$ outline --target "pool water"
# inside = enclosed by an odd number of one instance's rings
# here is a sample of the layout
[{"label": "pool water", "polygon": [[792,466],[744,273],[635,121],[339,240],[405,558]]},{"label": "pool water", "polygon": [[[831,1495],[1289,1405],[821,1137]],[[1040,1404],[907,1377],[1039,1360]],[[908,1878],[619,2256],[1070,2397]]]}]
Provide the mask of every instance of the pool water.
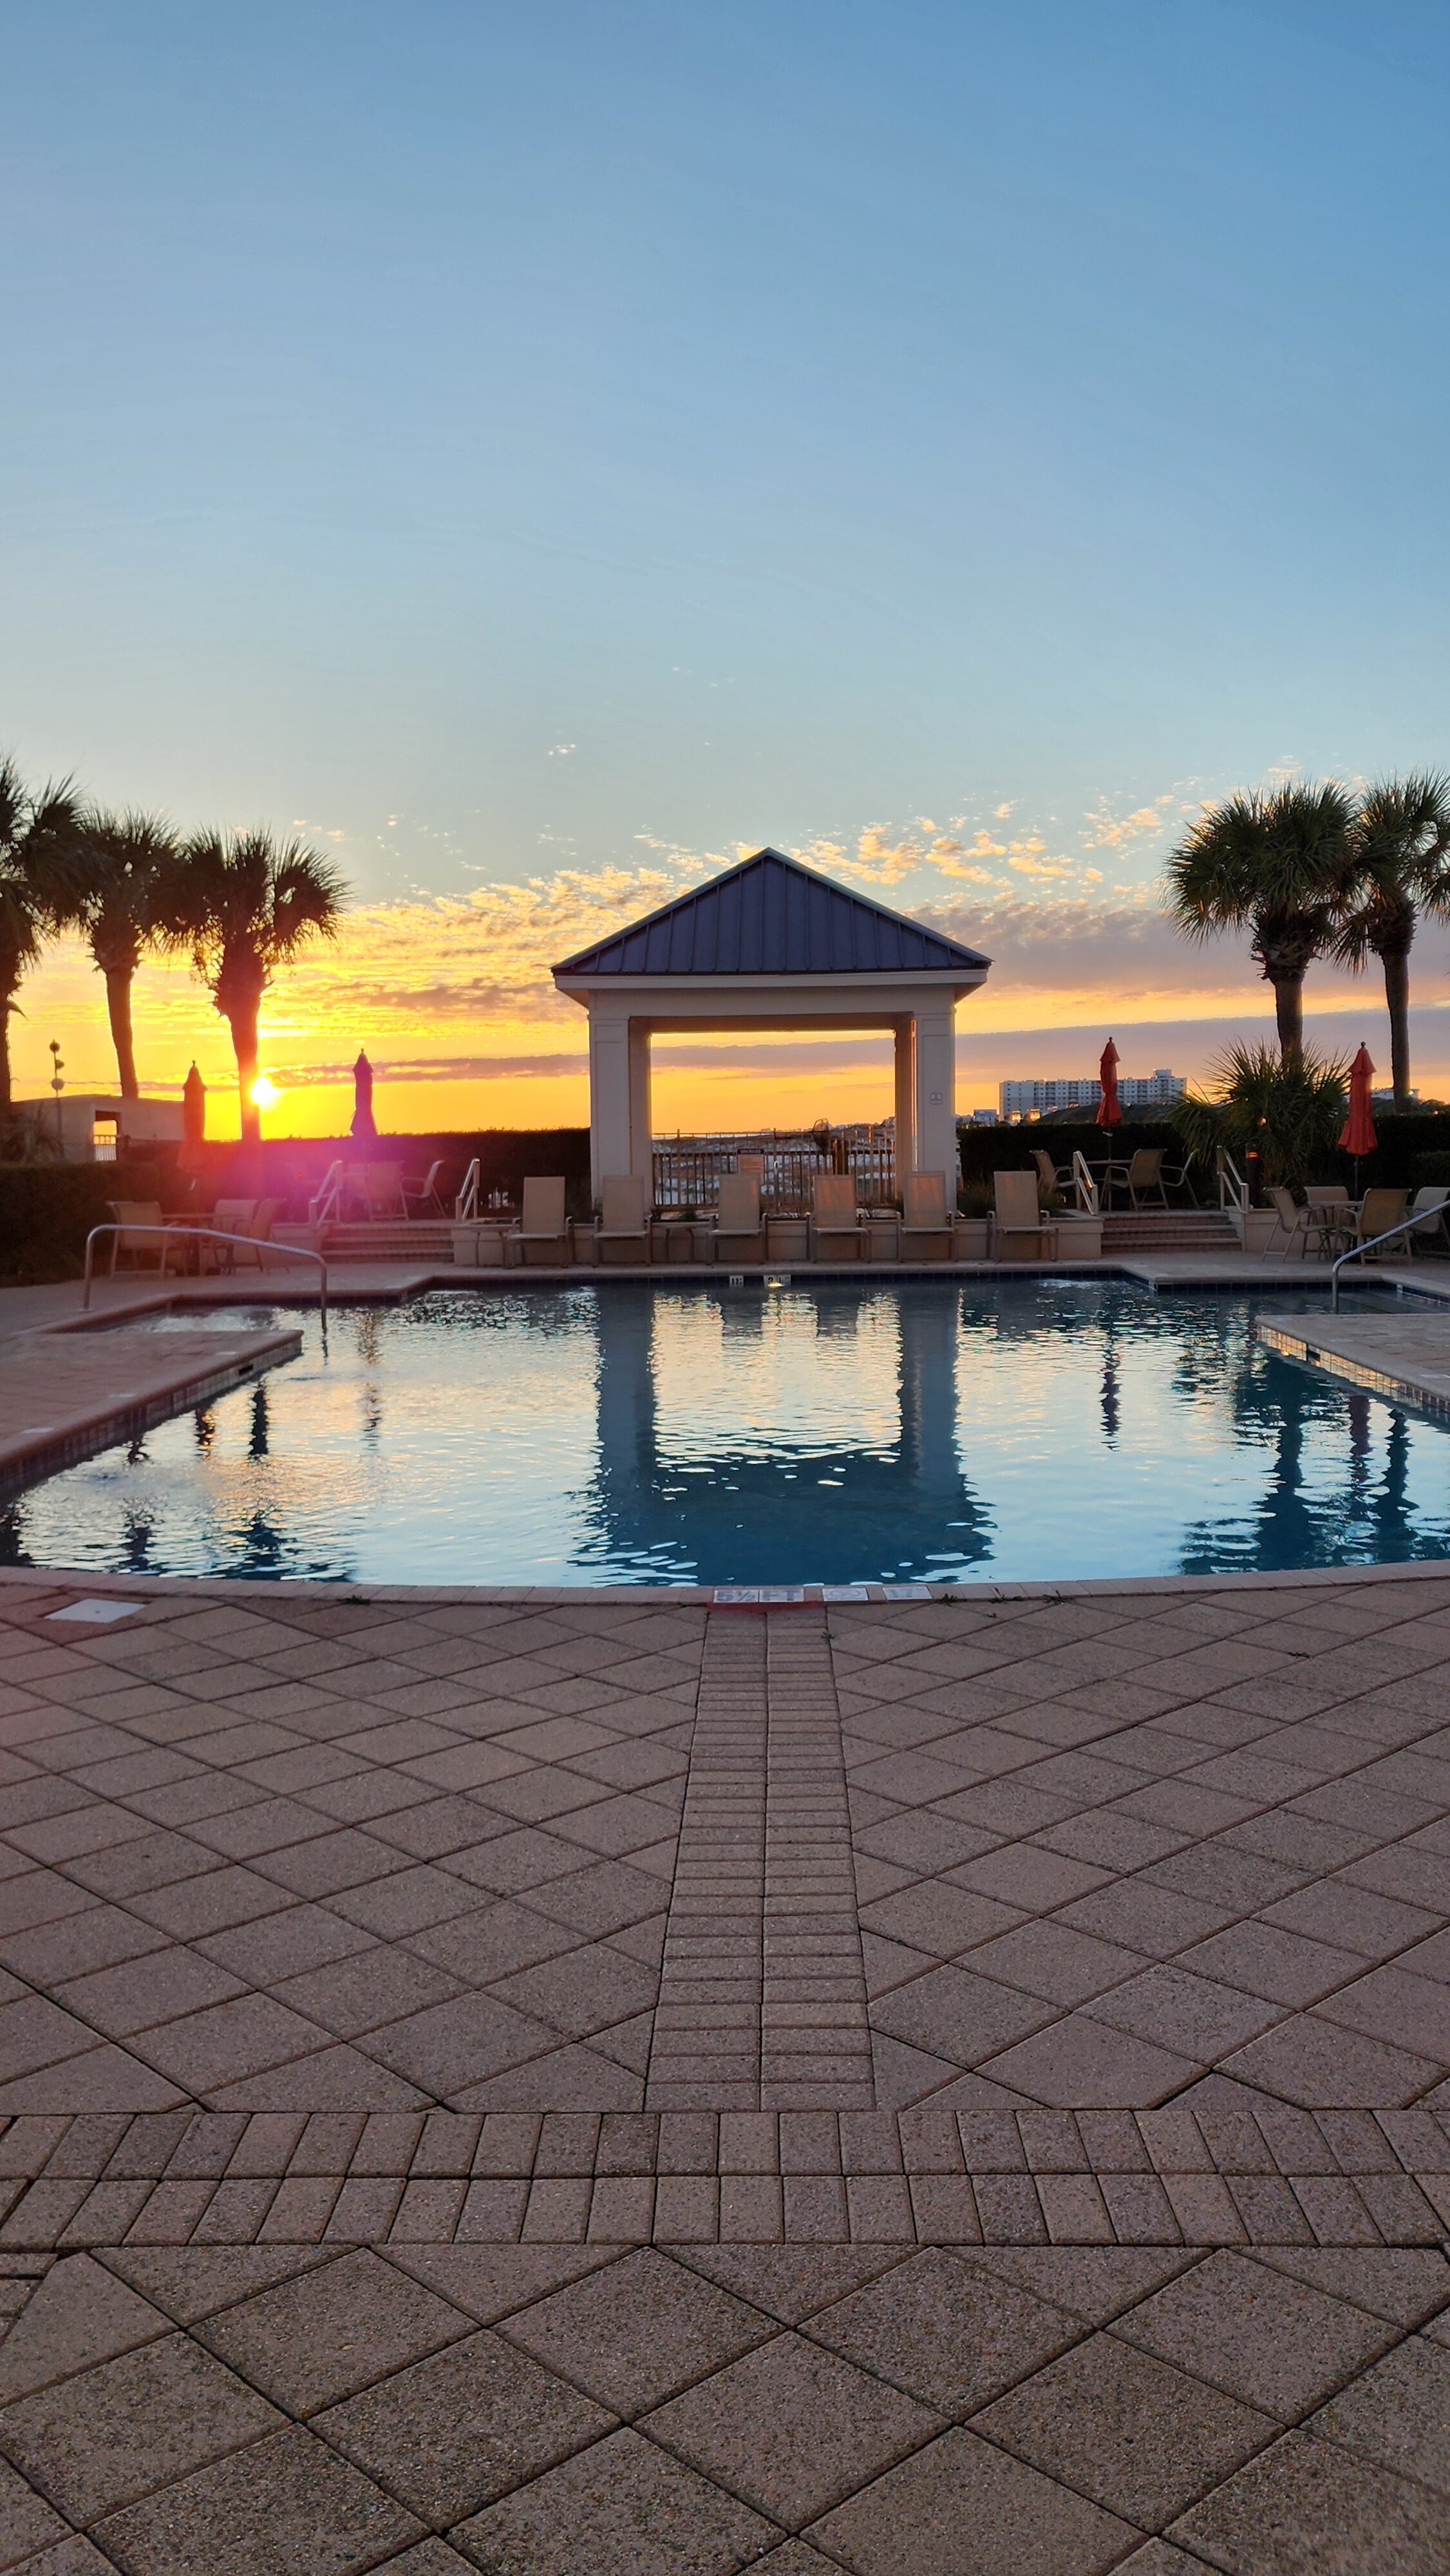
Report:
[{"label": "pool water", "polygon": [[[442,1290],[405,1305],[335,1311],[325,1352],[315,1315],[306,1320],[303,1357],[257,1383],[16,1494],[0,1511],[0,1562],[127,1571],[431,1583],[775,1583],[1121,1576],[1362,1564],[1450,1556],[1450,1436],[1439,1424],[1266,1353],[1251,1335],[1255,1311],[1323,1311],[1323,1300],[1276,1284],[1257,1299],[1203,1292],[1160,1297],[1125,1282],[1022,1280],[572,1286],[505,1293]],[[263,1309],[213,1310],[216,1325],[255,1327]],[[156,1329],[196,1326],[195,1312],[156,1320]]]}]

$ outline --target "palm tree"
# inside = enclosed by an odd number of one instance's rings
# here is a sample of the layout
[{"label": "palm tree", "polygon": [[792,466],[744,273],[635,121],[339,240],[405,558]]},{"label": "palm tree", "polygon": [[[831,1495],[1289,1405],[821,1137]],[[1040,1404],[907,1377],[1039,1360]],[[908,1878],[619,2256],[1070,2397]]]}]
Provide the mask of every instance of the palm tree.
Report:
[{"label": "palm tree", "polygon": [[1346,1113],[1348,1075],[1345,1063],[1302,1050],[1285,1060],[1266,1044],[1231,1045],[1215,1070],[1216,1098],[1186,1093],[1169,1112],[1172,1125],[1195,1157],[1211,1165],[1221,1147],[1259,1156],[1259,1179],[1267,1186],[1283,1184],[1299,1192],[1335,1143]]},{"label": "palm tree", "polygon": [[60,909],[64,924],[82,931],[105,982],[110,1027],[117,1060],[120,1094],[125,1101],[140,1098],[132,1036],[131,986],[144,949],[157,940],[156,913],[160,889],[176,863],[176,842],[168,826],[157,818],[129,812],[123,816],[89,812],[82,817],[76,881]]},{"label": "palm tree", "polygon": [[1418,773],[1373,785],[1360,799],[1352,834],[1353,872],[1345,910],[1332,943],[1334,956],[1361,972],[1372,953],[1381,960],[1390,1025],[1395,1109],[1409,1108],[1409,955],[1421,912],[1450,919],[1450,776]]},{"label": "palm tree", "polygon": [[79,825],[76,799],[67,781],[35,793],[26,789],[12,760],[0,758],[0,1116],[10,1111],[9,1019],[20,1010],[16,996],[24,973],[36,959],[46,936],[54,930],[72,879]]},{"label": "palm tree", "polygon": [[258,1064],[258,1022],[261,1000],[278,967],[291,961],[312,937],[334,938],[347,891],[343,879],[327,861],[299,842],[281,843],[265,828],[242,833],[198,832],[184,844],[158,892],[156,919],[161,943],[190,953],[194,969],[230,1028],[238,1070],[243,1141],[260,1140],[260,1112],[252,1097]]},{"label": "palm tree", "polygon": [[1252,930],[1251,952],[1273,988],[1281,1054],[1286,1065],[1303,1050],[1302,982],[1310,962],[1330,946],[1352,868],[1353,800],[1339,784],[1289,784],[1271,792],[1243,791],[1206,812],[1170,856],[1167,868],[1168,908],[1189,936],[1206,937],[1246,927]]}]

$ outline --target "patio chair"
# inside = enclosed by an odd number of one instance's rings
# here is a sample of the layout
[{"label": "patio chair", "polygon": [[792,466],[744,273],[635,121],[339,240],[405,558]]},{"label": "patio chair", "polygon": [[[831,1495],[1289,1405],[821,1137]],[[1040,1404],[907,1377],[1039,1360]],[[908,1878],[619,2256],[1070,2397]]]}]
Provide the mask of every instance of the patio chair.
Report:
[{"label": "patio chair", "polygon": [[1308,1204],[1301,1206],[1295,1201],[1292,1191],[1284,1186],[1272,1186],[1267,1194],[1275,1212],[1275,1229],[1264,1249],[1264,1257],[1288,1257],[1297,1246],[1301,1258],[1305,1258],[1312,1239],[1318,1249],[1323,1237],[1324,1227],[1320,1214]]},{"label": "patio chair", "polygon": [[164,1272],[170,1247],[167,1240],[162,1208],[158,1202],[107,1202],[109,1219],[121,1230],[111,1236],[110,1272],[114,1275],[119,1259],[124,1256],[139,1265],[152,1260]]},{"label": "patio chair", "polygon": [[[1104,1173],[1103,1194],[1109,1204],[1115,1189],[1126,1189],[1131,1208],[1136,1211],[1155,1194],[1159,1205],[1166,1210],[1168,1206],[1167,1187],[1168,1176],[1163,1170],[1165,1149],[1161,1147],[1143,1147],[1135,1150],[1129,1160],[1110,1160]],[[1181,1183],[1186,1175],[1182,1170],[1171,1177]]]},{"label": "patio chair", "polygon": [[1417,1191],[1408,1211],[1418,1219],[1415,1228],[1404,1240],[1412,1254],[1420,1244],[1438,1240],[1450,1250],[1450,1188],[1427,1186]]},{"label": "patio chair", "polygon": [[[251,1237],[258,1202],[251,1199],[219,1199],[208,1214],[198,1220],[213,1234]],[[199,1239],[189,1249],[194,1253],[197,1272],[230,1273],[237,1265],[234,1245]],[[182,1236],[183,1250],[188,1249]]]},{"label": "patio chair", "polygon": [[1037,1168],[1042,1191],[1050,1195],[1059,1190],[1070,1191],[1074,1185],[1071,1165],[1059,1166],[1045,1149],[1035,1148],[1032,1152],[1032,1159]]},{"label": "patio chair", "polygon": [[[254,1203],[245,1222],[222,1230],[243,1234],[259,1248],[249,1255],[239,1247],[232,1248],[228,1256],[227,1267],[254,1266],[260,1270],[269,1266],[261,1249],[271,1241],[274,1223],[282,1205],[281,1198],[268,1198]],[[227,1247],[213,1246],[214,1251],[226,1254]]]},{"label": "patio chair", "polygon": [[720,1176],[715,1229],[711,1241],[711,1256],[717,1260],[765,1260],[765,1225],[760,1203],[760,1177],[755,1171],[738,1170]]},{"label": "patio chair", "polygon": [[540,1263],[559,1265],[569,1261],[571,1245],[565,1218],[565,1180],[563,1176],[529,1176],[524,1178],[520,1220],[505,1238],[505,1259],[509,1259],[511,1249],[519,1264]]},{"label": "patio chair", "polygon": [[646,1184],[642,1175],[626,1175],[603,1178],[600,1216],[594,1231],[599,1262],[647,1262],[649,1257],[649,1235],[645,1200]]},{"label": "patio chair", "polygon": [[849,1260],[860,1256],[862,1236],[855,1178],[851,1173],[817,1172],[812,1177],[812,1204],[809,1231],[810,1259],[823,1257]]},{"label": "patio chair", "polygon": [[1034,1257],[1055,1258],[1057,1250],[1057,1226],[1044,1220],[1039,1203],[1039,1185],[1036,1171],[1004,1170],[994,1173],[994,1207],[991,1238],[992,1258],[1003,1258],[1012,1238],[1032,1237],[1038,1249]]},{"label": "patio chair", "polygon": [[402,1194],[407,1217],[433,1217],[441,1219],[446,1214],[441,1195],[440,1185],[445,1166],[441,1157],[432,1163],[421,1185],[402,1182]]},{"label": "patio chair", "polygon": [[[1367,1190],[1359,1208],[1354,1241],[1361,1246],[1371,1244],[1399,1223],[1404,1216],[1408,1197],[1407,1189],[1381,1186]],[[1378,1250],[1366,1258],[1391,1259],[1408,1257],[1409,1237],[1401,1236],[1391,1243],[1381,1245]]]},{"label": "patio chair", "polygon": [[937,1172],[916,1172],[902,1176],[903,1211],[899,1237],[900,1256],[924,1259],[950,1259],[952,1251],[952,1213],[948,1203],[947,1176]]},{"label": "patio chair", "polygon": [[1316,1213],[1321,1234],[1322,1249],[1328,1254],[1343,1250],[1355,1238],[1356,1213],[1345,1185],[1338,1183],[1306,1186],[1305,1197],[1308,1208]]},{"label": "patio chair", "polygon": [[406,1212],[403,1188],[403,1173],[401,1163],[381,1163],[351,1164],[345,1168],[344,1185],[346,1198],[360,1206],[364,1221],[374,1222],[404,1216]]}]

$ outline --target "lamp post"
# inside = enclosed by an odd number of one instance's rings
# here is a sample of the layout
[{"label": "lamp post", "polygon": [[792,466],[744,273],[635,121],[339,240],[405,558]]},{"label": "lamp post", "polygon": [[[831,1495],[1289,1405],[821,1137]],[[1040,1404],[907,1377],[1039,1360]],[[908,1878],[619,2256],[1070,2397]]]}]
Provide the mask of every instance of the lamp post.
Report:
[{"label": "lamp post", "polygon": [[49,1043],[49,1051],[52,1057],[53,1069],[50,1087],[55,1095],[57,1144],[61,1160],[65,1159],[64,1135],[61,1102],[61,1095],[64,1089],[63,1059],[58,1041],[52,1039]]}]

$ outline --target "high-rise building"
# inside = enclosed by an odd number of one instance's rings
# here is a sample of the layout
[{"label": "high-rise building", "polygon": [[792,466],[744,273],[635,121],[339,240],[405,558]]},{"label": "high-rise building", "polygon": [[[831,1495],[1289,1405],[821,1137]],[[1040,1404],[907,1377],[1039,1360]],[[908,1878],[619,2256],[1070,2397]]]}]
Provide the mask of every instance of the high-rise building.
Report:
[{"label": "high-rise building", "polygon": [[[1078,1109],[1096,1111],[1101,1094],[1099,1078],[1095,1075],[1085,1078],[1024,1079],[1000,1083],[1000,1113],[1004,1120]],[[1146,1077],[1118,1077],[1118,1098],[1123,1107],[1168,1105],[1185,1095],[1187,1080],[1162,1067]]]}]

